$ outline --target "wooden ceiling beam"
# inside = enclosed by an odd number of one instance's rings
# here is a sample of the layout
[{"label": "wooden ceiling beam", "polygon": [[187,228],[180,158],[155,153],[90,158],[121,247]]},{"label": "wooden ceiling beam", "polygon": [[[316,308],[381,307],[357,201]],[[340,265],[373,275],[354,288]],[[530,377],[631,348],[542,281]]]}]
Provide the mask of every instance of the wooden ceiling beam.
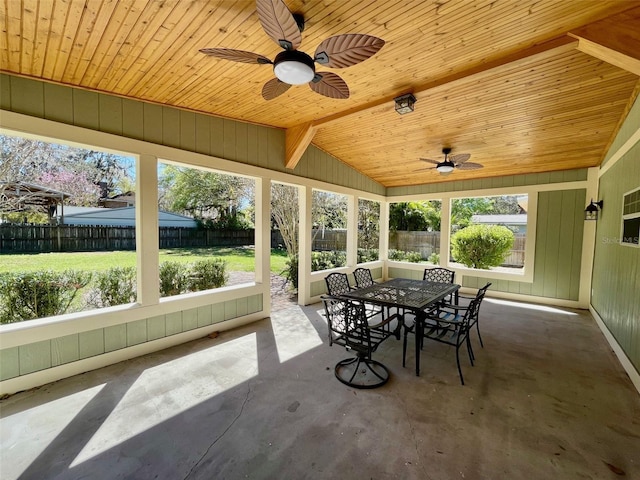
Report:
[{"label": "wooden ceiling beam", "polygon": [[637,27],[640,23],[640,6],[619,14],[591,24],[569,33],[570,36],[578,40],[578,50],[639,76],[640,76],[640,31]]},{"label": "wooden ceiling beam", "polygon": [[290,169],[294,169],[300,160],[305,151],[310,144],[318,128],[311,123],[306,123],[304,124],[288,128],[285,133],[285,166]]}]

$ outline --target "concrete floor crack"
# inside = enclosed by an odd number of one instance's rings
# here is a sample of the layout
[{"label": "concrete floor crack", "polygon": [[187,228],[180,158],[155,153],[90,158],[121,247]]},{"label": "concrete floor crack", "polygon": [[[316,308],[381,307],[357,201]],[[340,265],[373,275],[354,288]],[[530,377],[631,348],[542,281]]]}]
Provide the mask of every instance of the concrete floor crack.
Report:
[{"label": "concrete floor crack", "polygon": [[251,389],[250,380],[247,383],[247,391],[244,399],[240,409],[238,413],[233,420],[221,434],[217,437],[216,437],[203,454],[193,466],[189,472],[183,479],[186,480],[194,473],[194,471],[203,460],[218,441],[224,437],[227,432],[231,429],[236,422],[241,416],[251,393]]}]

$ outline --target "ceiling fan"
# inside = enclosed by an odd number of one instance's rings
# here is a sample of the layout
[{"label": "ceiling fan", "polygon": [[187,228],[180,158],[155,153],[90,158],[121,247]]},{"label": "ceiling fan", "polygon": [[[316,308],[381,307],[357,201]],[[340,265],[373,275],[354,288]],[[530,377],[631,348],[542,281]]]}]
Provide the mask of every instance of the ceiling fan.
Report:
[{"label": "ceiling fan", "polygon": [[442,175],[448,175],[456,168],[463,170],[473,170],[483,168],[483,165],[471,162],[467,162],[471,155],[467,153],[450,156],[449,155],[452,149],[450,147],[446,147],[441,150],[445,156],[444,161],[439,161],[422,158],[419,160],[437,165],[434,167],[429,167],[429,169],[435,169]]},{"label": "ceiling fan", "polygon": [[345,99],[349,97],[349,88],[341,77],[331,72],[316,72],[314,62],[332,68],[342,68],[354,65],[369,58],[379,51],[385,44],[384,40],[366,34],[343,34],[327,38],[317,48],[313,58],[304,52],[297,50],[302,41],[301,33],[305,24],[303,16],[299,14],[292,14],[282,0],[256,0],[256,10],[263,29],[284,51],[280,52],[273,61],[263,55],[246,51],[223,48],[203,48],[198,51],[211,56],[231,61],[263,65],[272,64],[276,78],[270,80],[263,86],[262,95],[265,100],[271,100],[286,92],[291,86],[307,83],[313,91],[330,98]]}]

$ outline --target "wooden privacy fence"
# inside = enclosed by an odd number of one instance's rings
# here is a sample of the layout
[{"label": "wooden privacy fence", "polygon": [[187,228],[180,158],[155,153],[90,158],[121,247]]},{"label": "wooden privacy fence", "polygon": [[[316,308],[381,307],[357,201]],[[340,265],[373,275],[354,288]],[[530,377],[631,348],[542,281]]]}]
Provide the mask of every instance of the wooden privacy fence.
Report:
[{"label": "wooden privacy fence", "polygon": [[389,234],[389,249],[411,252],[420,252],[422,259],[427,259],[433,253],[439,253],[440,249],[440,232],[408,231],[391,231]]},{"label": "wooden privacy fence", "polygon": [[[135,250],[135,227],[68,225],[53,226],[49,225],[6,225],[0,225],[0,253],[30,253],[64,251],[90,251]],[[204,230],[170,227],[159,227],[160,248],[202,247],[217,246],[241,246],[254,244],[254,230],[231,231],[227,230]]]},{"label": "wooden privacy fence", "polygon": [[[68,225],[53,226],[49,225],[22,225],[0,224],[0,253],[30,253],[64,251],[92,251],[135,250],[135,227]],[[191,248],[221,246],[241,246],[254,245],[255,239],[254,230],[205,230],[171,227],[159,227],[160,248]],[[420,253],[422,258],[426,260],[433,253],[439,253],[440,232],[402,231],[395,231],[389,233],[389,249]],[[314,251],[346,250],[346,230],[326,230],[312,230]],[[516,234],[513,248],[503,264],[505,266],[520,267],[524,265],[525,234]],[[282,247],[284,243],[279,231],[271,231],[271,247]]]}]

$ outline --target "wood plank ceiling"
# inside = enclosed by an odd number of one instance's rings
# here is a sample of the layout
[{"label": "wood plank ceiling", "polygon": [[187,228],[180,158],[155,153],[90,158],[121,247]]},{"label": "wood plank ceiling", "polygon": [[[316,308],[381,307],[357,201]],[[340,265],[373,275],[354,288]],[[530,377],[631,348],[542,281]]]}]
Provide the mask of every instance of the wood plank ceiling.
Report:
[{"label": "wood plank ceiling", "polygon": [[[261,95],[262,85],[273,77],[272,67],[229,62],[204,55],[197,50],[207,47],[225,47],[255,52],[273,59],[281,49],[263,32],[252,0],[0,0],[0,70],[10,73],[229,118],[287,129],[287,163],[293,167],[309,141],[385,186],[398,186],[514,174],[598,166],[637,92],[640,63],[640,0],[452,0],[448,1],[400,0],[284,0],[292,12],[304,14],[306,24],[300,49],[311,54],[323,39],[340,33],[366,33],[386,40],[381,52],[361,63],[336,72],[349,84],[351,97],[343,101],[322,97],[305,86],[294,86],[275,100],[265,101]],[[441,176],[419,158],[441,159],[443,146],[453,147],[453,153],[471,153],[471,161],[485,165],[481,170],[455,170],[450,176]],[[412,91],[418,99],[414,112],[400,117],[394,110],[393,97]]]}]

